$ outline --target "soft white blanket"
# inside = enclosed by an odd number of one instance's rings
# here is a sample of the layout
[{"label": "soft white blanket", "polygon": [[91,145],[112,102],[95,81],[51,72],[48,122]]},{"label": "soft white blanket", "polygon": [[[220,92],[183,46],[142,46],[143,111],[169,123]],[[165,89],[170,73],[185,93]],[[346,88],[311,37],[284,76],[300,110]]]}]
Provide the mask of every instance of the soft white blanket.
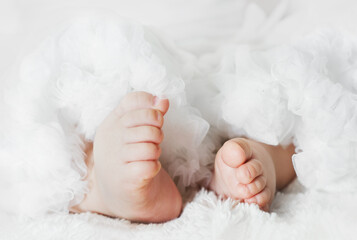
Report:
[{"label": "soft white blanket", "polygon": [[[263,4],[255,4],[247,1],[207,2],[202,1],[167,3],[156,1],[160,9],[144,4],[145,10],[151,9],[151,15],[137,8],[137,3],[121,1],[117,6],[124,8],[118,13],[155,27],[160,33],[159,40],[152,34],[137,28],[117,28],[115,20],[94,22],[94,33],[87,23],[61,28],[65,33],[56,33],[21,64],[19,77],[20,84],[3,94],[6,104],[0,109],[9,115],[1,119],[0,144],[0,187],[5,190],[0,203],[1,216],[0,238],[7,239],[271,239],[351,239],[357,234],[356,179],[357,168],[356,149],[357,112],[356,97],[357,88],[356,67],[357,40],[353,27],[355,4],[351,1],[316,1],[312,3],[301,1],[268,1]],[[173,111],[169,115],[166,140],[174,139],[178,142],[176,150],[166,143],[166,166],[171,174],[179,177],[179,187],[192,186],[196,181],[209,178],[209,166],[213,157],[208,153],[218,145],[214,134],[229,137],[242,134],[272,144],[288,142],[293,136],[298,152],[293,159],[300,183],[296,181],[276,197],[270,213],[261,212],[256,206],[218,200],[214,194],[201,190],[187,203],[180,218],[164,224],[142,225],[92,214],[66,215],[66,206],[80,200],[87,186],[80,180],[85,174],[80,137],[92,140],[96,128],[102,119],[119,100],[121,96],[132,89],[145,90],[171,98]],[[186,149],[186,161],[178,163],[180,148]],[[32,218],[10,216],[4,212],[19,213]],[[214,130],[207,138],[208,122]],[[201,95],[195,96],[197,85],[201,88]],[[43,216],[48,209],[59,212]],[[14,79],[9,77],[7,82],[11,87]],[[86,13],[87,17],[94,15],[92,10]],[[203,84],[205,77],[209,78],[209,84]],[[202,96],[213,100],[202,102]],[[56,19],[44,14],[44,19]],[[77,94],[80,89],[86,89],[83,94]],[[182,135],[178,140],[175,129]],[[179,118],[184,124],[176,126]],[[160,40],[162,36],[173,41]],[[112,56],[112,50],[121,54]],[[78,11],[69,12],[75,17]],[[33,44],[24,47],[32,50]],[[71,126],[75,121],[79,128]],[[54,85],[48,81],[55,78]],[[240,111],[231,111],[236,106]],[[184,120],[183,115],[191,116]]]},{"label": "soft white blanket", "polygon": [[[337,195],[318,192],[306,191],[296,181],[283,193],[278,193],[272,208],[272,213],[261,212],[256,206],[241,204],[236,205],[231,201],[220,201],[211,193],[204,191],[198,192],[193,201],[187,204],[180,218],[164,224],[141,225],[132,224],[127,221],[108,218],[93,214],[67,215],[54,215],[38,220],[19,220],[9,228],[4,224],[1,232],[0,239],[109,239],[247,239],[354,239],[356,235],[356,222],[357,208],[355,203],[357,198],[357,194],[349,194]],[[9,225],[10,218],[6,220]]]}]

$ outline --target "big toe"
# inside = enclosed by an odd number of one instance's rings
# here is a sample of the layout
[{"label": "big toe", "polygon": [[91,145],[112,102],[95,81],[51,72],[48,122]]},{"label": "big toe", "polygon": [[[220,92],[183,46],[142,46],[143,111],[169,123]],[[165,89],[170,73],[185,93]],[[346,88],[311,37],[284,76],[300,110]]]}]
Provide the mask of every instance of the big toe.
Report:
[{"label": "big toe", "polygon": [[250,157],[251,153],[249,146],[243,139],[233,139],[228,141],[223,145],[221,150],[222,152],[221,154],[223,162],[227,165],[232,168],[237,168],[247,161]]},{"label": "big toe", "polygon": [[154,102],[154,108],[160,111],[165,115],[167,112],[169,108],[169,100],[164,98],[155,97]]}]

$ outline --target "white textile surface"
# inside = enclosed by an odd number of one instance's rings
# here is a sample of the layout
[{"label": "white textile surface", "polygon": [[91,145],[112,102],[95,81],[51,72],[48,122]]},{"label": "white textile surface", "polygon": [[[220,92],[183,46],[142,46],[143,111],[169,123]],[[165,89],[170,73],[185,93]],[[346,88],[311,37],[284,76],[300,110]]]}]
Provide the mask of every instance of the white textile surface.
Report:
[{"label": "white textile surface", "polygon": [[307,192],[295,181],[285,192],[277,195],[270,214],[261,211],[255,206],[240,204],[236,205],[231,201],[219,201],[214,194],[203,191],[199,192],[193,201],[187,204],[180,218],[164,224],[133,224],[127,221],[107,218],[99,215],[91,214],[69,215],[52,215],[42,219],[29,221],[24,219],[16,220],[14,224],[7,218],[7,224],[1,233],[0,238],[8,240],[17,239],[32,239],[37,240],[54,239],[96,239],[100,240],[129,239],[137,240],[152,239],[233,239],[278,239],[354,239],[356,232],[356,218],[357,213],[356,202],[357,194],[336,195],[318,192]]}]

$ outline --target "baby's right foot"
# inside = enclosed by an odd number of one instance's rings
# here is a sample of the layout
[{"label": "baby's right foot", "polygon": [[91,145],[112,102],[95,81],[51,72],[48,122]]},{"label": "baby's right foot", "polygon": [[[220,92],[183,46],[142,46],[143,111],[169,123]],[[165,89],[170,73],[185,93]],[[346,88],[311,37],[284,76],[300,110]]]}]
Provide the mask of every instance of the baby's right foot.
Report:
[{"label": "baby's right foot", "polygon": [[120,104],[104,121],[97,130],[93,150],[93,154],[89,153],[88,172],[88,179],[90,186],[90,192],[81,204],[72,209],[76,212],[91,211],[114,217],[118,217],[140,222],[162,222],[170,220],[179,216],[182,206],[182,200],[177,188],[158,160],[161,152],[159,145],[163,139],[161,128],[163,124],[163,117],[169,106],[168,100],[161,100],[145,92],[136,92],[127,95]]}]

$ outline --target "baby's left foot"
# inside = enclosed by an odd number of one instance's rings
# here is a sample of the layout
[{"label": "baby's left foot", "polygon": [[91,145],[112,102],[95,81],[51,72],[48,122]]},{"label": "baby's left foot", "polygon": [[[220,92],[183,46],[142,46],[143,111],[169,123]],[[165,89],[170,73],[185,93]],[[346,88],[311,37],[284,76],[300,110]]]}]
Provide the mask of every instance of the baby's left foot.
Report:
[{"label": "baby's left foot", "polygon": [[276,176],[274,163],[270,154],[264,147],[264,145],[254,141],[242,138],[228,140],[221,148],[216,155],[214,173],[209,188],[214,191],[219,195],[225,198],[229,197],[233,199],[248,203],[255,203],[263,210],[268,211],[276,190]]}]

